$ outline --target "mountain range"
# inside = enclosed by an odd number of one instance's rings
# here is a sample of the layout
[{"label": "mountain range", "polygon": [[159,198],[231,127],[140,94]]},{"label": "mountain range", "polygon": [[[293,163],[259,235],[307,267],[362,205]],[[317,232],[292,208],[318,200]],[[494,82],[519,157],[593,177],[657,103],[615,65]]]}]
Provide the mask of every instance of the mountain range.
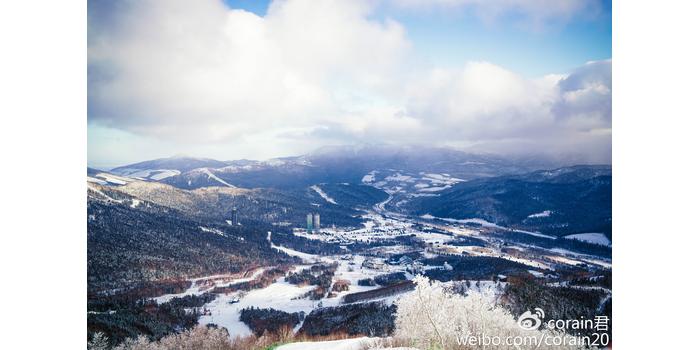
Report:
[{"label": "mountain range", "polygon": [[176,187],[190,189],[210,186],[291,188],[308,186],[319,183],[359,183],[363,177],[371,171],[396,170],[412,173],[428,172],[447,173],[465,180],[507,174],[516,174],[555,166],[555,161],[538,158],[526,158],[514,159],[493,155],[478,155],[445,148],[432,148],[416,146],[386,146],[367,145],[358,147],[341,146],[323,148],[302,156],[278,158],[263,161],[245,160],[220,161],[206,158],[176,157],[157,159],[118,167],[111,170],[112,174],[168,183]]}]

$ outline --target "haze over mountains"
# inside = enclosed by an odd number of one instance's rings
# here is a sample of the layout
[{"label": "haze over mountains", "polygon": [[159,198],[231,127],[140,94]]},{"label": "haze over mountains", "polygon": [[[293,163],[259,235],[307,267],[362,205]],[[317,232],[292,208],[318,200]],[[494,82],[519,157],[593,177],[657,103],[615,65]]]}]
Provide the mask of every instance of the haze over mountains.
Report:
[{"label": "haze over mountains", "polygon": [[367,174],[372,171],[398,170],[411,173],[429,172],[448,173],[463,180],[508,174],[515,174],[542,169],[547,169],[576,164],[575,160],[557,159],[541,157],[526,157],[510,158],[494,155],[471,154],[446,148],[433,148],[414,146],[362,145],[364,146],[342,146],[326,147],[305,155],[271,159],[263,161],[251,160],[239,160],[223,161],[211,159],[180,156],[151,160],[117,167],[111,170],[113,174],[149,180],[162,181],[181,188],[194,188],[210,186],[263,187],[285,188],[311,185],[320,182],[358,182]]}]

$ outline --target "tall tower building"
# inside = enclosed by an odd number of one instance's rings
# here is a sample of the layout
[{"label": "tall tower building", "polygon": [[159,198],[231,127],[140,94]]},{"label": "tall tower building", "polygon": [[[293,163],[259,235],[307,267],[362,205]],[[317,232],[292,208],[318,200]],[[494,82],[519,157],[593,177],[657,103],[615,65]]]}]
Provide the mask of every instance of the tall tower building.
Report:
[{"label": "tall tower building", "polygon": [[311,233],[313,229],[313,215],[310,213],[308,213],[307,216],[307,233]]},{"label": "tall tower building", "polygon": [[313,217],[313,222],[314,228],[316,231],[320,230],[320,215],[319,213],[315,213]]},{"label": "tall tower building", "polygon": [[238,212],[236,207],[234,207],[231,212],[231,221],[232,225],[239,225],[238,218]]}]

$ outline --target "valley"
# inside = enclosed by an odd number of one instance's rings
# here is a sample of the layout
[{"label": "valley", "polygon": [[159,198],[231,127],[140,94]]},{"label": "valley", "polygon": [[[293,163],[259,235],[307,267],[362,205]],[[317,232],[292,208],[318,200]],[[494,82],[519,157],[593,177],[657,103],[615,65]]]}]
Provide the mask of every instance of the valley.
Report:
[{"label": "valley", "polygon": [[[417,276],[424,276],[459,295],[479,294],[514,311],[543,304],[569,305],[570,317],[608,311],[612,299],[610,287],[612,237],[608,227],[610,168],[585,166],[562,168],[546,172],[513,163],[483,162],[476,169],[466,160],[455,173],[424,160],[425,156],[403,155],[399,152],[369,161],[356,171],[338,177],[327,156],[305,157],[260,163],[168,159],[125,166],[112,172],[88,169],[88,333],[103,332],[114,345],[139,334],[155,339],[198,326],[225,329],[231,340],[288,332],[296,337],[328,337],[334,335],[388,337],[395,328],[396,304],[414,290]],[[345,160],[350,164],[373,158],[361,154]],[[574,216],[571,204],[591,214]],[[307,213],[319,216],[318,225],[307,222]],[[204,183],[193,174],[211,174]],[[311,182],[321,173],[325,181]],[[257,181],[258,186],[242,186],[250,181]],[[220,167],[195,168],[202,164]],[[268,177],[260,180],[262,170]],[[455,163],[446,163],[454,171]]]},{"label": "valley", "polygon": [[[382,286],[360,286],[357,281],[392,273],[401,273],[409,281],[418,273],[440,276],[429,272],[455,268],[448,263],[454,256],[487,257],[506,260],[515,263],[510,267],[489,272],[490,276],[475,274],[466,279],[476,285],[480,280],[480,289],[489,289],[496,292],[505,285],[508,274],[527,272],[533,277],[555,284],[562,281],[566,275],[556,272],[561,269],[577,268],[593,276],[604,273],[610,266],[610,259],[556,249],[545,250],[539,247],[510,242],[506,239],[492,237],[489,233],[495,226],[484,224],[485,229],[471,227],[458,223],[440,224],[403,216],[398,217],[386,212],[369,211],[364,217],[364,227],[356,230],[325,229],[316,234],[294,233],[306,239],[319,240],[344,246],[357,241],[369,242],[393,239],[403,235],[413,235],[426,245],[425,249],[401,244],[382,246],[360,253],[350,253],[342,255],[318,255],[299,252],[272,244],[272,247],[293,256],[301,257],[305,264],[295,265],[290,271],[297,271],[319,264],[341,263],[333,276],[333,281],[348,281],[350,286],[347,290],[316,300],[304,299],[304,295],[316,287],[310,285],[299,287],[284,281],[284,277],[280,277],[271,285],[262,289],[237,294],[223,295],[205,306],[209,314],[200,317],[199,324],[214,324],[228,328],[231,337],[251,335],[251,331],[239,319],[240,310],[248,307],[271,308],[291,313],[303,312],[307,315],[316,308],[342,306],[346,295],[378,289]],[[361,302],[382,301],[390,305],[403,294],[398,293],[369,299]],[[416,263],[398,262],[403,256],[417,256]],[[462,238],[479,240],[479,245],[462,245]],[[419,260],[430,261],[436,265],[420,264]],[[233,298],[240,302],[230,303]],[[492,280],[504,280],[499,283]]]}]

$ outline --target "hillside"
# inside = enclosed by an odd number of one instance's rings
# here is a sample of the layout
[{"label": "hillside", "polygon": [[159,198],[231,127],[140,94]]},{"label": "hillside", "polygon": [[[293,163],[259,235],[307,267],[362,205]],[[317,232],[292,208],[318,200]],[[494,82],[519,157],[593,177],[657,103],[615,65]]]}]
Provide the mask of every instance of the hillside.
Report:
[{"label": "hillside", "polygon": [[293,261],[289,257],[270,248],[266,238],[266,226],[232,226],[199,221],[177,210],[151,202],[142,201],[133,196],[96,185],[91,185],[88,195],[88,293],[94,293],[116,289],[123,290],[145,287],[154,282],[177,281],[206,274],[239,272],[253,267],[287,263]]},{"label": "hillside", "polygon": [[410,174],[430,173],[447,174],[466,180],[509,174],[518,174],[539,169],[551,167],[558,162],[542,158],[533,158],[511,159],[493,155],[472,154],[445,148],[410,146],[363,145],[326,147],[304,155],[258,161],[245,159],[225,161],[208,159],[181,157],[164,158],[131,164],[115,168],[111,172],[117,175],[166,183],[179,188],[190,189],[213,186],[255,188],[298,189],[321,183],[342,183],[359,184],[369,172],[391,173],[397,169]]},{"label": "hillside", "polygon": [[612,186],[611,168],[607,166],[576,166],[547,171],[541,171],[520,175],[481,179],[460,183],[442,192],[440,196],[419,198],[407,205],[409,211],[417,215],[430,215],[441,218],[464,219],[477,218],[505,226],[537,231],[557,236],[563,236],[569,234],[599,232],[611,236]]}]

